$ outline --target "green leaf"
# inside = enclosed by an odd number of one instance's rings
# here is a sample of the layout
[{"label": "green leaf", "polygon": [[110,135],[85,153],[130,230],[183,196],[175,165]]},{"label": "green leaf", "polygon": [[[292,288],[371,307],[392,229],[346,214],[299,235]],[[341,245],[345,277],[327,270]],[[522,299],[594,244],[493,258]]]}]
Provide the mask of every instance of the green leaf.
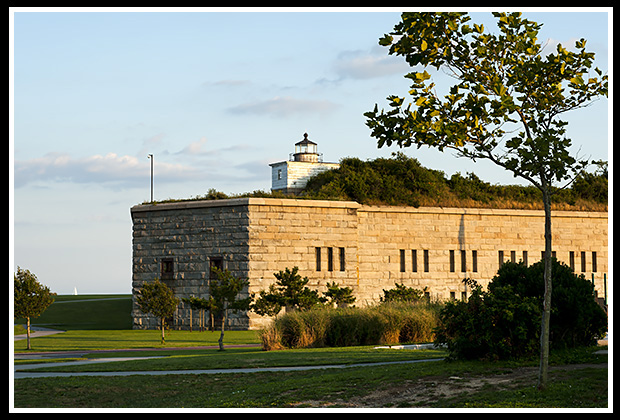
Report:
[{"label": "green leaf", "polygon": [[579,75],[570,79],[570,82],[577,85],[582,85],[584,82],[581,76]]},{"label": "green leaf", "polygon": [[425,70],[423,73],[417,73],[415,74],[416,78],[417,79],[421,81],[430,79],[431,75]]},{"label": "green leaf", "polygon": [[384,35],[384,37],[380,38],[378,43],[382,46],[388,46],[392,44],[393,38],[391,35]]}]

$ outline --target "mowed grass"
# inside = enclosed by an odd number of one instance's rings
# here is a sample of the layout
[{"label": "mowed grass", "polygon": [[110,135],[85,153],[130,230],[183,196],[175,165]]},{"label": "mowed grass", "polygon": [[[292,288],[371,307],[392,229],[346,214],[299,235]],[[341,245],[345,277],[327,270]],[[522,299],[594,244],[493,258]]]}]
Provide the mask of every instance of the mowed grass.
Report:
[{"label": "mowed grass", "polygon": [[[131,310],[132,306],[131,295],[61,295],[55,297],[55,302],[39,317],[31,320],[32,325],[61,330],[65,332],[53,335],[31,339],[32,352],[101,350],[120,349],[190,347],[217,345],[220,333],[208,331],[188,331],[166,330],[166,345],[161,344],[161,332],[157,330],[132,330]],[[225,344],[258,344],[259,340],[255,331],[225,331]],[[15,352],[27,352],[25,339],[14,343]],[[16,319],[14,324],[25,324],[26,319]]]},{"label": "mowed grass", "polygon": [[[132,295],[60,295],[54,297],[55,301],[43,313],[40,317],[31,319],[31,324],[48,328],[63,330],[115,330],[132,329],[131,311],[132,307]],[[16,319],[14,324],[26,324],[26,319]]]},{"label": "mowed grass", "polygon": [[[603,408],[608,406],[606,365],[550,372],[550,388],[543,392],[535,390],[536,375],[514,382],[508,378],[521,367],[510,362],[448,362],[438,361],[412,364],[324,369],[301,372],[267,372],[236,374],[175,374],[159,376],[89,377],[22,379],[15,382],[15,407],[63,408],[258,408],[325,407],[432,407],[436,408],[453,407],[513,408],[524,407]],[[498,377],[508,379],[473,389],[466,384],[472,381],[484,381]],[[294,354],[299,350],[284,350],[265,354]],[[600,364],[606,357],[589,360]],[[320,353],[319,349],[311,349],[307,354]],[[424,398],[416,397],[415,393],[421,391]],[[230,357],[241,354],[229,352]]]},{"label": "mowed grass", "polygon": [[[31,339],[31,352],[108,350],[113,349],[128,349],[151,348],[160,349],[184,347],[217,346],[220,332],[195,332],[171,330],[166,331],[166,337],[165,344],[161,345],[161,332],[153,330],[74,330],[48,336]],[[260,344],[256,331],[225,331],[224,345],[243,344]],[[15,341],[15,352],[27,352],[25,340]]]},{"label": "mowed grass", "polygon": [[[549,389],[543,393],[535,390],[535,375],[512,386],[486,386],[473,390],[463,385],[459,388],[460,381],[480,379],[484,381],[493,376],[510,374],[521,366],[536,366],[536,361],[515,363],[507,362],[426,362],[412,364],[325,369],[303,372],[266,372],[245,374],[179,375],[111,377],[83,377],[20,379],[14,381],[13,402],[15,408],[127,408],[290,407],[581,407],[608,407],[607,355],[593,355],[595,347],[564,355],[552,354],[552,364],[588,363],[589,367],[551,372]],[[84,351],[85,357],[166,356],[158,359],[127,362],[114,362],[81,367],[59,368],[53,370],[171,370],[365,363],[442,357],[446,354],[440,350],[419,351],[375,349],[371,346],[285,350],[266,352],[258,348],[233,348],[232,344],[259,344],[258,334],[253,331],[226,331],[224,341],[228,348],[224,351],[190,348],[216,345],[220,332],[195,332],[167,330],[165,345],[160,345],[160,331],[132,330],[122,326],[130,321],[130,296],[116,300],[84,302],[85,296],[58,297],[73,303],[54,303],[36,323],[68,331],[50,336],[32,339],[33,351]],[[432,398],[421,401],[408,395],[415,389],[423,389]],[[457,381],[457,393],[447,394],[436,391]],[[138,351],[112,351],[108,353],[88,353],[93,350],[142,349]],[[15,341],[15,352],[25,352],[25,341]],[[113,309],[122,312],[111,317]],[[104,303],[97,311],[91,307]],[[93,329],[85,329],[87,324],[93,325]]]}]

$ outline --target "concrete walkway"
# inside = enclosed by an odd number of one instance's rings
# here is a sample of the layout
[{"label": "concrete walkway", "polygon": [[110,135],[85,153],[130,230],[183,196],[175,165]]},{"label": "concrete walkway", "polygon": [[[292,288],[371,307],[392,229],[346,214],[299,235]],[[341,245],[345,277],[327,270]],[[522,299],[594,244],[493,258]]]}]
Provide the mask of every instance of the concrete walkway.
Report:
[{"label": "concrete walkway", "polygon": [[[31,339],[45,336],[64,332],[66,331],[52,329],[43,327],[31,326],[31,332],[30,337]],[[27,333],[22,334],[14,335],[14,341],[23,340],[27,339]]]},{"label": "concrete walkway", "polygon": [[162,356],[155,356],[153,357],[122,358],[104,359],[93,359],[86,361],[69,362],[42,364],[18,365],[14,365],[14,379],[31,378],[61,377],[84,376],[120,376],[143,375],[197,374],[216,374],[239,373],[276,372],[304,371],[322,369],[336,369],[358,367],[367,367],[400,364],[418,363],[439,361],[444,359],[425,359],[405,361],[366,363],[335,365],[302,366],[282,367],[219,369],[189,370],[153,371],[131,371],[109,372],[24,372],[20,371],[50,366],[67,366],[94,363],[100,363],[108,361],[123,361],[145,359]]},{"label": "concrete walkway", "polygon": [[[142,360],[167,356],[151,356],[146,357],[103,358],[80,361],[14,365],[14,379],[56,377],[89,376],[116,376],[149,375],[190,374],[215,374],[238,373],[277,372],[304,371],[322,369],[336,369],[356,367],[367,367],[388,365],[418,363],[444,360],[440,358],[432,359],[425,359],[406,361],[384,362],[350,364],[306,366],[278,367],[252,368],[220,369],[150,371],[127,371],[105,372],[23,372],[27,370],[48,367],[71,366],[119,361]],[[53,356],[57,357],[62,356],[62,352],[15,354],[15,359],[35,359]],[[425,348],[431,345],[411,345],[409,346],[380,346],[375,348],[390,348],[413,349]],[[608,345],[608,333],[603,340],[599,340],[599,345]],[[75,356],[79,352],[64,352],[66,357]],[[596,353],[607,353],[607,350],[602,350]],[[97,351],[84,351],[83,353],[93,353]]]}]

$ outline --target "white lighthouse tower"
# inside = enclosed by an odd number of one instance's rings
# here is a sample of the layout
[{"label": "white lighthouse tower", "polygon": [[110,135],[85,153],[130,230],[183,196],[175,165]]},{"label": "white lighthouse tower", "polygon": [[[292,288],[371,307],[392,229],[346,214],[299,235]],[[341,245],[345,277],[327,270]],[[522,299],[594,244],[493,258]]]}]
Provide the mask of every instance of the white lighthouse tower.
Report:
[{"label": "white lighthouse tower", "polygon": [[338,163],[329,163],[323,162],[322,154],[318,152],[318,144],[308,139],[308,134],[304,132],[304,138],[295,144],[295,152],[289,155],[289,160],[270,164],[272,168],[272,191],[281,191],[288,194],[297,194],[303,190],[309,178],[319,173],[327,170],[340,168]]}]

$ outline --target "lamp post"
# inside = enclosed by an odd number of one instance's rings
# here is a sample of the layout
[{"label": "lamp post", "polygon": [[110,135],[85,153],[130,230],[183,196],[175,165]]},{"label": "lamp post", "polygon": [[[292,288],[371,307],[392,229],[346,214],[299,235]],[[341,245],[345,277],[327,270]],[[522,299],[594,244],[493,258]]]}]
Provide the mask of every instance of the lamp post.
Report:
[{"label": "lamp post", "polygon": [[153,158],[153,154],[150,154],[146,157],[150,159],[151,163],[151,205],[153,202],[153,163],[154,159]]}]

